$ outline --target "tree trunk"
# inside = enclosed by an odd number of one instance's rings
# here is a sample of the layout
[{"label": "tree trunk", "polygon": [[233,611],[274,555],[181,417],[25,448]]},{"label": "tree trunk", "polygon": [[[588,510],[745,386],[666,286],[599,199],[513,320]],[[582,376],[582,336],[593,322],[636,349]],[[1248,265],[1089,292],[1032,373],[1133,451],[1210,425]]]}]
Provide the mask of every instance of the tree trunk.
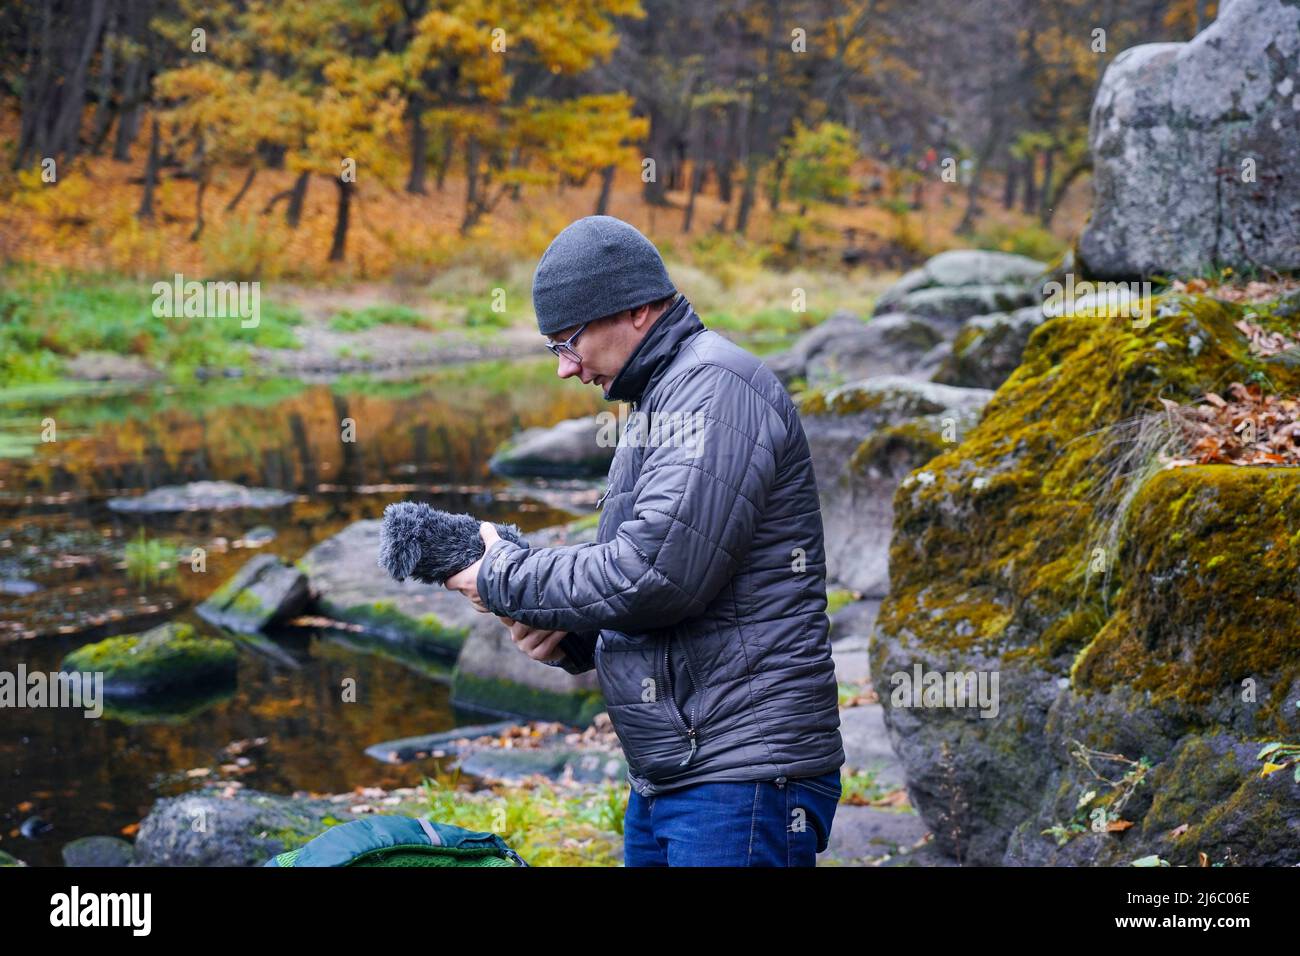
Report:
[{"label": "tree trunk", "polygon": [[303,209],[309,181],[309,173],[305,171],[300,173],[290,194],[288,206],[286,212],[286,224],[292,229],[296,229],[299,224]]},{"label": "tree trunk", "polygon": [[339,262],[344,259],[345,247],[354,183],[346,181],[340,177],[335,180],[339,191],[336,216],[331,248],[327,259],[331,262]]},{"label": "tree trunk", "polygon": [[257,166],[250,166],[245,179],[238,192],[234,195],[225,208],[226,212],[231,212],[235,210],[245,196],[252,184],[257,174]]},{"label": "tree trunk", "polygon": [[683,233],[689,234],[691,230],[696,199],[702,188],[707,175],[708,165],[698,158],[692,164],[689,196],[683,223]]},{"label": "tree trunk", "polygon": [[197,180],[196,199],[196,217],[194,229],[189,237],[189,241],[193,242],[197,240],[201,234],[205,225],[203,213],[203,201],[208,183],[208,175],[206,170],[200,170]]},{"label": "tree trunk", "polygon": [[87,89],[89,65],[99,44],[107,13],[107,0],[88,0],[84,4],[56,9],[56,4],[47,0],[40,7],[39,22],[26,27],[27,49],[21,72],[20,123],[18,144],[14,154],[14,169],[50,158],[60,162],[74,158],[80,149],[80,131]]},{"label": "tree trunk", "polygon": [[743,236],[747,230],[749,217],[754,203],[759,161],[759,157],[752,152],[746,166],[746,175],[741,190],[741,197],[735,225],[735,232]]},{"label": "tree trunk", "polygon": [[119,111],[117,131],[113,152],[113,159],[120,162],[128,162],[130,150],[139,132],[143,108],[142,101],[148,93],[146,57],[148,24],[152,4],[133,2],[127,6],[127,34],[138,46],[127,59],[122,82],[122,95]]},{"label": "tree trunk", "polygon": [[671,147],[667,131],[667,122],[662,111],[656,107],[652,107],[650,116],[651,124],[648,146],[648,155],[654,162],[654,178],[643,183],[643,202],[653,206],[669,205],[666,195],[671,172]]},{"label": "tree trunk", "polygon": [[462,235],[466,234],[478,218],[479,195],[480,187],[479,159],[480,149],[477,137],[470,135],[466,151],[466,206],[460,229]]},{"label": "tree trunk", "polygon": [[1041,221],[1046,223],[1049,209],[1053,203],[1053,171],[1055,150],[1050,148],[1044,153],[1043,177],[1039,194],[1039,206],[1038,213]]},{"label": "tree trunk", "polygon": [[714,164],[715,175],[718,185],[718,192],[719,200],[725,205],[729,205],[732,199],[733,183],[731,164],[728,159],[724,158]]},{"label": "tree trunk", "polygon": [[443,192],[446,174],[450,166],[454,145],[454,138],[446,133],[436,170],[436,187],[439,192]]},{"label": "tree trunk", "polygon": [[110,14],[109,22],[104,32],[99,73],[98,94],[98,102],[92,123],[91,146],[92,154],[99,156],[114,114],[111,105],[116,43],[115,41],[118,18],[118,9],[114,6]]},{"label": "tree trunk", "polygon": [[80,145],[80,129],[85,100],[86,80],[90,62],[98,44],[106,13],[106,0],[92,0],[87,17],[88,25],[73,71],[63,78],[62,89],[64,94],[59,115],[56,121],[46,155],[61,155],[66,159],[72,159],[77,155]]},{"label": "tree trunk", "polygon": [[137,213],[137,218],[146,221],[151,221],[154,215],[153,200],[154,189],[157,177],[159,162],[159,122],[154,116],[151,120],[151,131],[149,152],[145,170],[143,192],[141,204]]},{"label": "tree trunk", "polygon": [[1035,156],[1032,152],[1024,161],[1024,190],[1022,200],[1022,211],[1027,214],[1032,214],[1037,207],[1036,169]]},{"label": "tree trunk", "polygon": [[423,120],[425,106],[423,98],[418,92],[410,97],[408,103],[408,115],[410,123],[410,138],[411,144],[410,171],[406,187],[408,193],[425,195],[425,174],[427,162],[427,134]]},{"label": "tree trunk", "polygon": [[615,170],[615,165],[611,164],[601,170],[601,188],[596,206],[595,215],[606,215],[610,197]]},{"label": "tree trunk", "polygon": [[787,156],[784,149],[778,157],[775,164],[768,197],[769,210],[774,213],[779,210],[785,169],[787,162]]},{"label": "tree trunk", "polygon": [[973,233],[975,223],[980,213],[978,204],[980,185],[988,163],[992,156],[1001,137],[1001,123],[995,121],[976,159],[976,165],[969,184],[967,206],[962,219],[956,230],[957,234],[966,236]]},{"label": "tree trunk", "polygon": [[1074,164],[1061,179],[1055,195],[1046,209],[1042,222],[1045,228],[1050,227],[1055,214],[1072,184],[1078,177],[1091,168],[1091,160],[1086,158]]}]

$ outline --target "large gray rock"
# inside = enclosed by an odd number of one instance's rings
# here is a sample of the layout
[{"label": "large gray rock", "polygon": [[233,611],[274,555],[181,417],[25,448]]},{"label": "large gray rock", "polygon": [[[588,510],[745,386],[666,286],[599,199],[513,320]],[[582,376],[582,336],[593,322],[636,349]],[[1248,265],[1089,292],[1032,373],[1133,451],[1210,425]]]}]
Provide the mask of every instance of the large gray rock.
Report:
[{"label": "large gray rock", "polygon": [[877,316],[857,330],[835,335],[806,364],[806,382],[809,387],[832,386],[880,375],[909,375],[921,367],[923,357],[944,338],[936,325],[924,319],[902,313]]},{"label": "large gray rock", "polygon": [[456,707],[501,716],[562,721],[581,726],[589,724],[605,707],[594,670],[575,676],[559,667],[552,667],[530,658],[516,647],[509,631],[493,616],[485,614],[496,627],[476,628],[465,642],[452,678],[452,702]]},{"label": "large gray rock", "polygon": [[996,285],[935,286],[908,293],[898,303],[897,310],[928,319],[944,328],[945,332],[950,338],[965,320],[976,315],[1010,311],[1032,305],[1042,300],[1041,290],[1036,285]]},{"label": "large gray rock", "polygon": [[606,476],[616,448],[618,438],[617,429],[608,426],[611,417],[589,416],[567,420],[548,428],[531,428],[518,433],[502,445],[489,461],[489,469],[497,474],[510,477],[572,478],[597,478]]},{"label": "large gray rock", "polygon": [[397,583],[376,566],[382,520],[357,521],[309,550],[297,564],[308,576],[315,607],[326,616],[362,627],[368,634],[399,647],[406,647],[416,655],[421,648],[440,655],[449,662],[453,661],[473,628],[502,627],[494,616],[479,613],[458,593],[410,579]]},{"label": "large gray rock", "polygon": [[242,789],[226,792],[207,788],[187,794],[158,800],[141,824],[136,838],[134,866],[260,866],[277,853],[302,845],[333,825],[328,818],[343,822],[355,818],[346,805],[334,801],[286,797]]},{"label": "large gray rock", "polygon": [[808,362],[825,349],[832,340],[862,332],[865,328],[863,321],[851,312],[841,310],[834,313],[825,320],[798,337],[792,345],[784,351],[763,357],[763,361],[787,387],[796,379],[806,376]]},{"label": "large gray rock", "polygon": [[260,554],[251,559],[233,576],[196,609],[198,614],[211,623],[243,633],[257,633],[273,622],[293,616],[304,610],[309,598],[307,578],[301,571],[284,563],[280,558],[272,554]]},{"label": "large gray rock", "polygon": [[[1300,148],[1300,4],[1293,0],[1235,0],[1222,4],[1217,21],[1189,42],[1141,45],[1122,52],[1111,64],[1102,79],[1091,115],[1090,139],[1094,168],[1095,211],[1079,243],[1081,265],[1093,276],[1121,278],[1164,273],[1194,273],[1209,267],[1300,269],[1300,177],[1295,174]],[[1248,160],[1254,167],[1253,182],[1245,175]]]},{"label": "large gray rock", "polygon": [[812,454],[822,508],[828,579],[872,599],[888,593],[888,552],[893,523],[892,496],[899,481],[908,473],[959,442],[974,425],[993,392],[983,389],[963,389],[894,375],[867,379],[826,391],[806,393],[800,399],[800,414]]},{"label": "large gray rock", "polygon": [[877,315],[895,311],[916,311],[904,307],[904,302],[919,291],[936,288],[1030,286],[1047,270],[1046,264],[1023,256],[1002,252],[982,250],[951,250],[934,256],[922,266],[906,274],[878,299],[874,310]]}]

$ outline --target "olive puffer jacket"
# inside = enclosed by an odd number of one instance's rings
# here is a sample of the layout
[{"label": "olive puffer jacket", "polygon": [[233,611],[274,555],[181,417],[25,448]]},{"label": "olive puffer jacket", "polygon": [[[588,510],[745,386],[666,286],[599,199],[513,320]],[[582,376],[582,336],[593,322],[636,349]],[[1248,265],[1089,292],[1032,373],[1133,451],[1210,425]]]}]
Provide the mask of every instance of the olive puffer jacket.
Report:
[{"label": "olive puffer jacket", "polygon": [[828,632],[822,518],[809,448],[796,408],[776,376],[758,358],[704,326],[683,295],[650,328],[604,395],[633,404],[611,466],[594,544],[529,549],[503,539],[488,547],[476,581],[481,600],[492,611],[536,627],[570,632],[561,640],[564,668],[574,674],[594,669],[629,768],[629,781],[643,796],[703,782],[770,780],[818,775],[841,767],[845,758],[839,726],[838,691]]}]

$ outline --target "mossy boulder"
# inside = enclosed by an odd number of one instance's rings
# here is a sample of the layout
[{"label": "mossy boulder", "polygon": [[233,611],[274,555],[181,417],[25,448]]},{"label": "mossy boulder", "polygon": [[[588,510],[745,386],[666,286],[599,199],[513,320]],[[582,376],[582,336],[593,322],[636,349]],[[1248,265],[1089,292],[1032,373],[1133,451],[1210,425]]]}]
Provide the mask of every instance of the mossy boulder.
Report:
[{"label": "mossy boulder", "polygon": [[[1134,423],[1161,412],[1160,397],[1186,402],[1234,381],[1262,381],[1283,394],[1300,392],[1300,368],[1254,357],[1237,327],[1246,307],[1207,298],[1169,294],[1155,302],[1151,324],[1087,313],[1049,319],[1031,332],[1022,363],[1000,387],[966,438],[902,480],[895,495],[889,583],[872,641],[872,672],[893,743],[906,768],[909,794],[945,851],[977,864],[1072,861],[1057,841],[1079,839],[1078,822],[1100,819],[1130,789],[1110,831],[1081,837],[1106,845],[1077,859],[1119,863],[1156,852],[1183,864],[1232,844],[1229,862],[1276,861],[1279,833],[1294,839],[1300,824],[1300,786],[1253,779],[1260,771],[1241,758],[1271,739],[1300,739],[1300,619],[1293,614],[1300,587],[1294,541],[1300,485],[1293,470],[1200,465],[1162,471],[1151,453],[1134,460]],[[994,716],[955,706],[907,707],[891,700],[896,676],[916,667],[944,674],[982,672],[998,675],[1000,704]],[[1229,782],[1211,789],[1180,781],[1172,761],[1198,738],[1235,755]],[[1180,792],[1187,829],[1176,846],[1159,843],[1168,815],[1145,819],[1163,796]],[[1195,848],[1185,840],[1200,820],[1224,821]],[[1254,306],[1255,323],[1280,325],[1266,307]],[[1093,772],[1120,783],[1101,786]]]},{"label": "mossy boulder", "polygon": [[262,554],[254,557],[195,610],[208,622],[239,632],[256,633],[275,621],[286,619],[301,612],[309,600],[307,578],[301,571],[284,563],[280,558],[272,554]]},{"label": "mossy boulder", "polygon": [[132,700],[182,697],[234,683],[237,671],[237,650],[232,641],[199,633],[192,625],[181,622],[165,624],[140,634],[114,637],[80,647],[66,656],[60,666],[63,672],[103,673],[103,692],[105,697]]},{"label": "mossy boulder", "polygon": [[494,716],[563,721],[578,726],[589,725],[595,716],[606,709],[594,671],[572,676],[563,669],[532,660],[515,645],[508,630],[493,616],[484,614],[497,626],[477,630],[465,643],[452,678],[452,704],[457,707]]}]

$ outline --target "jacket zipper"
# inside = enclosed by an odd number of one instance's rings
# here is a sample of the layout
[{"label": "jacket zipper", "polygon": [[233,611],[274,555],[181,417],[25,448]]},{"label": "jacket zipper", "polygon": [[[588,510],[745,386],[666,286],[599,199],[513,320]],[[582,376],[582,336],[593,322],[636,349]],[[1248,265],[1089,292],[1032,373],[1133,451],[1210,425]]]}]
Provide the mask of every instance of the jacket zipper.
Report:
[{"label": "jacket zipper", "polygon": [[[671,712],[683,729],[690,745],[690,749],[685,758],[679,762],[679,766],[686,766],[693,758],[697,749],[695,711],[692,707],[691,723],[687,725],[685,718],[676,704],[673,692],[672,677],[670,662],[670,648],[672,640],[672,635],[665,640],[664,657],[664,668],[668,686],[668,693],[667,697]],[[698,692],[689,668],[689,661],[685,661],[687,673],[698,698]]]}]

